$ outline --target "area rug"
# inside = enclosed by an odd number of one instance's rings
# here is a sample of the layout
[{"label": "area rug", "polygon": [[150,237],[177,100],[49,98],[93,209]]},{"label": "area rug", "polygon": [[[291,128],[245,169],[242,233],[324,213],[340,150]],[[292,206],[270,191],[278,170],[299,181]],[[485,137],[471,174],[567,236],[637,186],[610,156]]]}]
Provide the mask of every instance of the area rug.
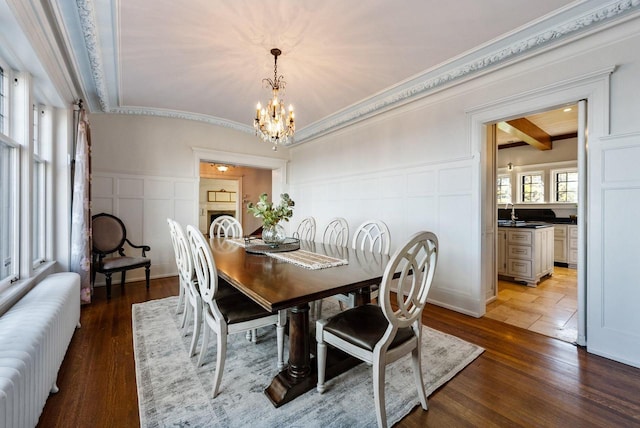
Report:
[{"label": "area rug", "polygon": [[[275,328],[258,329],[258,343],[247,342],[244,334],[229,335],[226,363],[218,397],[211,399],[216,350],[215,338],[210,341],[203,367],[196,367],[197,355],[190,358],[188,352],[191,335],[184,336],[179,327],[180,317],[175,314],[177,296],[133,305],[132,309],[135,362],[141,427],[369,427],[376,426],[371,369],[364,363],[326,383],[327,391],[321,395],[313,390],[278,408],[274,408],[263,391],[277,372]],[[483,348],[424,326],[423,331],[423,371],[427,396],[448,381],[483,352]],[[419,404],[409,356],[388,365],[386,373],[386,407],[389,426],[399,421]],[[329,303],[323,305],[323,317],[335,310]]]}]

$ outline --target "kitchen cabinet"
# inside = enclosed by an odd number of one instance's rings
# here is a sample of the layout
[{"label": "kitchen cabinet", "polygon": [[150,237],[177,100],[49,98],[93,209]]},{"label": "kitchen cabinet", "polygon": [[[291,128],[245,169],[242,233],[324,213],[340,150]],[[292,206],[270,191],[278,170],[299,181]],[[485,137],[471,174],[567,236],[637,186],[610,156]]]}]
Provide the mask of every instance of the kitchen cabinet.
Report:
[{"label": "kitchen cabinet", "polygon": [[[498,273],[504,276],[512,277],[514,281],[525,282],[527,286],[535,287],[542,277],[553,274],[554,262],[554,227],[529,228],[515,227],[498,227],[498,263],[500,263],[500,258],[504,250],[505,256],[505,266],[502,274],[498,265]],[[503,230],[507,237],[500,240],[500,234]]]},{"label": "kitchen cabinet", "polygon": [[554,261],[561,263],[567,263],[567,224],[558,224],[554,226]]},{"label": "kitchen cabinet", "polygon": [[497,273],[500,275],[506,275],[506,270],[507,256],[506,258],[507,250],[507,243],[506,245],[507,233],[504,228],[498,228],[497,237],[498,241],[497,252]]},{"label": "kitchen cabinet", "polygon": [[567,259],[568,267],[573,269],[577,268],[578,252],[578,232],[577,225],[567,225]]}]

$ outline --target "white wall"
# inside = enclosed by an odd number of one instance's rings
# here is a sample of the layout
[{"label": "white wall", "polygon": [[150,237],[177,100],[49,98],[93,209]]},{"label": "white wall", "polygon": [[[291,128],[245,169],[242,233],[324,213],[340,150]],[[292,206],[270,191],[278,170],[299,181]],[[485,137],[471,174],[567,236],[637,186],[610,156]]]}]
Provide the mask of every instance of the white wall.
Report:
[{"label": "white wall", "polygon": [[[286,159],[288,152],[285,148],[273,153],[270,145],[264,144],[254,136],[228,129],[186,120],[154,117],[106,114],[92,114],[90,118],[92,141],[92,213],[107,212],[122,218],[127,228],[128,235],[135,244],[143,243],[152,247],[149,256],[152,260],[151,276],[155,278],[177,274],[174,255],[169,236],[166,218],[172,218],[184,225],[189,224],[199,224],[198,165],[193,147],[215,150],[222,148],[227,152],[256,155],[272,158]],[[144,280],[144,269],[127,274],[127,281]],[[103,284],[103,278],[100,274],[95,282]],[[223,162],[227,159],[207,159]]]},{"label": "white wall", "polygon": [[[555,84],[609,67],[617,66],[611,78],[610,94],[610,105],[598,106],[603,112],[610,108],[610,134],[624,134],[640,131],[636,115],[640,106],[640,27],[637,19],[530,58],[362,122],[292,149],[290,185],[292,197],[297,201],[297,214],[316,216],[321,226],[334,216],[345,216],[353,229],[363,219],[372,217],[384,220],[390,227],[394,248],[402,240],[422,227],[438,234],[441,248],[436,276],[430,296],[430,301],[467,313],[478,315],[484,313],[481,273],[481,211],[482,141],[472,141],[468,112],[509,98],[544,90],[551,91]],[[619,343],[627,340],[627,350],[622,350],[610,341],[590,342],[590,350],[640,367],[640,322],[636,311],[622,302],[640,301],[640,288],[626,286],[635,274],[634,263],[622,263],[623,259],[640,259],[640,250],[634,239],[622,241],[622,229],[637,229],[634,219],[640,210],[640,200],[630,186],[603,201],[603,205],[589,204],[589,231],[587,243],[589,254],[588,286],[591,290],[589,308],[598,305],[598,310],[588,314],[593,335],[615,336]],[[609,131],[607,114],[590,119],[597,122],[589,134],[590,152],[588,174],[600,180],[601,139]],[[640,163],[640,149],[625,151],[625,166]],[[617,220],[614,229],[604,224],[605,213]],[[603,301],[604,294],[619,304],[621,311]],[[610,250],[612,254],[625,254],[625,258],[611,259],[605,256]],[[598,326],[599,321],[612,319],[610,326]],[[625,143],[640,146],[640,137]],[[633,175],[626,179],[635,184],[638,177]],[[512,110],[510,114],[527,113]]]}]

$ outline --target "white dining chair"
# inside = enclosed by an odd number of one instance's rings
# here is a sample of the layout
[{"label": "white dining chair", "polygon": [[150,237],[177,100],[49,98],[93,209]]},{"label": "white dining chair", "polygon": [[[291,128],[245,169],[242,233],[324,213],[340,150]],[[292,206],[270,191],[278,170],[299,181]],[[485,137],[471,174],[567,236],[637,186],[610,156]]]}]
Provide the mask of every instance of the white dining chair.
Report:
[{"label": "white dining chair", "polygon": [[[360,225],[354,233],[352,240],[352,248],[355,250],[366,251],[377,254],[388,255],[390,248],[390,234],[388,226],[382,220],[367,220]],[[339,294],[335,296],[339,301],[341,306],[345,305],[349,308],[354,308],[356,301],[356,292],[352,292],[347,294]],[[371,299],[377,298],[378,294],[378,286],[371,286]]]},{"label": "white dining chair", "polygon": [[347,247],[349,240],[349,227],[347,222],[345,218],[340,217],[336,217],[330,220],[323,233],[323,243],[343,247]]},{"label": "white dining chair", "polygon": [[316,222],[314,217],[306,217],[301,221],[293,235],[293,237],[305,241],[314,241],[316,233]]},{"label": "white dining chair", "polygon": [[[185,323],[185,289],[186,285],[185,285],[180,278],[179,285],[179,297],[176,310],[176,314],[182,313],[183,315],[181,322],[181,328],[183,328]],[[179,257],[177,245],[176,234],[174,228],[174,219],[167,218],[168,227],[169,227],[171,241],[176,261],[176,264],[178,264],[178,257]]]},{"label": "white dining chair", "polygon": [[352,248],[367,251],[388,255],[390,250],[390,234],[388,226],[383,221],[377,220],[367,220],[358,227],[354,233],[352,240]]},{"label": "white dining chair", "polygon": [[243,231],[242,226],[239,221],[235,218],[231,216],[227,215],[223,215],[216,218],[211,224],[209,230],[209,237],[217,237],[240,238],[243,236]]},{"label": "white dining chair", "polygon": [[176,245],[176,262],[178,269],[180,283],[184,288],[185,306],[182,325],[185,335],[188,334],[186,327],[189,323],[189,319],[193,319],[193,325],[192,338],[189,350],[189,356],[195,355],[196,346],[200,333],[200,327],[202,323],[202,302],[197,283],[190,248],[183,230],[180,224],[170,219],[171,227],[175,235]]},{"label": "white dining chair", "polygon": [[[387,427],[385,401],[385,370],[387,365],[411,352],[411,357],[416,387],[422,408],[427,411],[428,407],[421,366],[422,322],[422,314],[433,278],[437,262],[438,242],[437,237],[432,232],[419,232],[411,237],[392,256],[385,270],[380,288],[379,305],[369,304],[352,308],[326,319],[318,320],[316,324],[318,392],[325,393],[325,373],[328,344],[371,365],[373,374],[374,398],[378,427]],[[397,291],[393,295],[391,289],[394,282],[394,275],[398,274]],[[395,295],[397,310],[393,309],[391,302]]]},{"label": "white dining chair", "polygon": [[[339,247],[345,247],[348,245],[349,235],[349,229],[348,222],[343,217],[332,218],[325,228],[323,234],[323,243],[329,245]],[[321,318],[322,308],[322,300],[317,300],[311,303],[311,315],[317,318]],[[335,296],[341,306],[343,301],[350,301],[349,296],[345,294],[338,295],[340,296]]]},{"label": "white dining chair", "polygon": [[213,398],[217,396],[225,364],[227,343],[227,336],[231,334],[249,331],[255,329],[272,325],[276,325],[277,341],[277,366],[280,371],[284,366],[284,329],[286,321],[286,310],[270,313],[243,294],[221,297],[217,296],[218,278],[216,267],[209,244],[200,231],[190,224],[187,228],[187,236],[193,256],[200,294],[204,303],[204,315],[205,327],[200,355],[198,361],[198,366],[202,365],[207,348],[210,332],[215,332],[217,339],[217,355],[213,386]]}]

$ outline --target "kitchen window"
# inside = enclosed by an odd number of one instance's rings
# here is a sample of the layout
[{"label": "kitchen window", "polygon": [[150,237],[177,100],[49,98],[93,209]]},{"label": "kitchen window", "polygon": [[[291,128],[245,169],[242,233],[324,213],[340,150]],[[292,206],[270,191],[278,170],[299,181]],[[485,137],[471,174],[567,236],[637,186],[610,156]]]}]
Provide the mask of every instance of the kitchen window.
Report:
[{"label": "kitchen window", "polygon": [[499,175],[497,178],[497,203],[501,204],[512,203],[512,192],[511,179],[510,175]]},{"label": "kitchen window", "polygon": [[544,194],[544,177],[543,172],[539,171],[531,172],[518,174],[518,181],[519,185],[518,190],[518,201],[522,203],[545,203]]},{"label": "kitchen window", "polygon": [[551,173],[552,180],[554,185],[553,194],[553,202],[564,203],[578,203],[578,175],[577,168],[569,168],[571,169],[553,170]]}]

